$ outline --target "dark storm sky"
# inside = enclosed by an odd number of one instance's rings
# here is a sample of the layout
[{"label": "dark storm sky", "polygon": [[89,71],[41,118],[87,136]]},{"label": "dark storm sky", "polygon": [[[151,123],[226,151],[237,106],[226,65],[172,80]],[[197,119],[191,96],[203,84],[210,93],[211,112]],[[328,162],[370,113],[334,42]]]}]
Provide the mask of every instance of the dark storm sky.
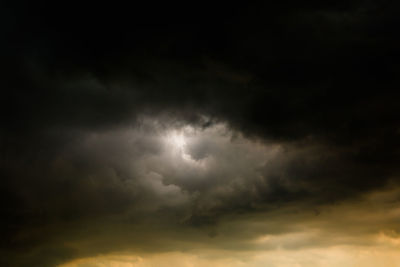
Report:
[{"label": "dark storm sky", "polygon": [[[1,260],[1,266],[53,266],[77,258],[129,249],[154,253],[184,249],[177,239],[190,243],[192,247],[207,246],[209,239],[215,240],[212,246],[232,249],[247,249],[246,241],[264,233],[280,234],[292,231],[293,225],[313,221],[329,207],[343,203],[357,210],[355,201],[380,190],[399,189],[399,63],[398,6],[388,1],[280,1],[276,3],[204,6],[200,4],[174,5],[150,5],[59,3],[1,3],[0,8],[2,40],[0,47],[2,72],[0,106],[1,111],[0,156]],[[335,229],[344,235],[358,237],[376,230],[389,229],[399,235],[400,227],[384,218],[379,221],[366,221],[361,231],[342,223],[323,225],[323,229]],[[183,158],[179,158],[168,145],[168,133],[189,131]],[[232,228],[223,228],[226,218],[250,228],[249,221],[267,218],[269,229],[256,229],[240,234]],[[303,245],[323,246],[336,240],[322,238]],[[303,212],[315,213],[314,219],[295,215]],[[238,244],[236,248],[230,248],[229,238]]]}]

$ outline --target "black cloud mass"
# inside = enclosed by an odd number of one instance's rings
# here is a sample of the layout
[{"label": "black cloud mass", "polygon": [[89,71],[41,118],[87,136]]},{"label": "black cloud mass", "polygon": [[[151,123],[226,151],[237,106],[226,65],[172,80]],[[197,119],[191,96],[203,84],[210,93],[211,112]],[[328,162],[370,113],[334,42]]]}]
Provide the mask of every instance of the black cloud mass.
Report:
[{"label": "black cloud mass", "polygon": [[[288,249],[367,243],[363,237],[381,230],[394,238],[400,235],[399,217],[386,217],[400,200],[399,47],[399,6],[389,1],[278,1],[274,3],[202,6],[154,5],[48,3],[0,3],[2,40],[0,47],[2,73],[0,105],[1,113],[0,149],[1,266],[55,266],[78,259],[116,252],[157,253],[205,248],[232,251],[258,251],[251,242],[264,235],[279,236],[304,230],[305,225],[316,225],[326,233],[338,233],[335,238],[324,234],[298,243],[285,243]],[[388,211],[360,224],[354,217],[370,215],[381,210]],[[271,243],[261,248],[266,251],[277,248]],[[367,203],[379,203],[368,212]],[[348,219],[332,220],[334,216]]]}]

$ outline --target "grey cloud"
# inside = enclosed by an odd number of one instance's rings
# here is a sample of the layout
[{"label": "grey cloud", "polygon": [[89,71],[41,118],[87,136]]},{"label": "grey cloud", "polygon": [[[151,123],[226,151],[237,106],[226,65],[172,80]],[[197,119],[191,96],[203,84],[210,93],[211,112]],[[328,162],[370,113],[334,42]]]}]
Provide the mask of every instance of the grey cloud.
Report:
[{"label": "grey cloud", "polygon": [[[399,184],[399,150],[397,54],[398,46],[396,8],[383,1],[337,1],[333,3],[313,1],[309,3],[269,3],[233,7],[232,12],[226,12],[226,6],[216,8],[210,19],[226,14],[224,23],[167,24],[161,19],[162,25],[143,24],[139,12],[108,5],[95,12],[92,6],[66,6],[61,10],[55,6],[27,3],[18,7],[12,3],[1,4],[4,38],[1,48],[3,74],[0,107],[2,122],[0,133],[0,204],[4,217],[0,224],[3,238],[0,243],[5,265],[50,266],[68,259],[127,248],[139,248],[141,243],[149,251],[181,249],[188,243],[207,244],[212,236],[216,246],[232,244],[232,249],[245,249],[244,243],[266,233],[284,234],[300,231],[297,224],[319,222],[321,227],[334,231],[336,224],[324,224],[323,219],[332,207],[340,206],[340,215],[360,207],[352,203],[389,185],[396,189]],[[363,234],[381,227],[388,233],[394,229],[394,219],[382,215],[383,220],[370,220],[371,228],[365,227]],[[187,130],[183,148],[169,140],[168,134],[181,133]],[[99,244],[98,248],[72,248],[62,244],[65,240],[78,243]],[[260,230],[252,223],[256,218],[263,218],[269,229]],[[321,233],[321,243],[328,244],[329,240]],[[358,234],[355,226],[345,234]],[[296,242],[289,245],[294,248],[304,245]],[[236,228],[229,228],[229,217]],[[337,228],[342,230],[344,223],[338,222]],[[304,243],[319,243],[315,238]]]},{"label": "grey cloud", "polygon": [[[330,150],[322,144],[310,141],[302,144],[266,142],[247,138],[229,128],[224,123],[216,123],[206,127],[184,124],[173,120],[171,125],[151,117],[142,117],[135,126],[102,131],[77,131],[69,134],[68,143],[64,143],[61,149],[51,153],[51,158],[39,158],[32,162],[26,161],[20,163],[25,175],[6,186],[6,190],[15,192],[22,209],[8,211],[10,219],[4,223],[9,225],[13,216],[13,231],[9,231],[10,239],[16,247],[24,243],[27,250],[41,257],[35,244],[43,244],[41,251],[56,240],[45,238],[51,234],[57,237],[80,241],[83,237],[78,231],[67,238],[63,233],[55,234],[53,227],[59,228],[66,227],[62,232],[67,232],[77,227],[89,227],[97,221],[101,222],[98,229],[107,236],[108,227],[115,227],[119,224],[127,224],[126,229],[140,227],[148,220],[155,222],[161,216],[163,224],[174,233],[178,229],[195,229],[194,236],[216,232],[216,238],[223,234],[227,216],[235,216],[240,222],[240,217],[265,212],[273,221],[280,220],[274,213],[284,210],[288,211],[282,218],[293,212],[299,216],[298,222],[302,223],[301,214],[305,211],[313,216],[316,210],[325,215],[326,206],[360,196],[367,190],[373,190],[384,185],[385,180],[376,180],[376,175],[383,175],[371,169],[359,168],[346,158],[352,155],[349,151]],[[275,234],[295,231],[291,227],[280,222],[281,226],[258,231],[246,238],[255,238],[258,234],[267,233]],[[119,246],[126,247],[142,247],[135,241],[124,240]],[[352,176],[363,177],[366,184],[357,184],[351,181]],[[195,157],[199,146],[207,156],[200,159]],[[185,138],[183,147],[173,139],[181,135]],[[145,231],[155,231],[158,235],[159,223]],[[9,173],[18,174],[12,165],[8,165]],[[286,244],[289,248],[304,245]],[[25,239],[18,239],[18,235],[26,235]],[[110,251],[112,247],[106,246],[103,250]],[[393,174],[389,169],[387,175]],[[86,226],[79,226],[81,222]]]}]

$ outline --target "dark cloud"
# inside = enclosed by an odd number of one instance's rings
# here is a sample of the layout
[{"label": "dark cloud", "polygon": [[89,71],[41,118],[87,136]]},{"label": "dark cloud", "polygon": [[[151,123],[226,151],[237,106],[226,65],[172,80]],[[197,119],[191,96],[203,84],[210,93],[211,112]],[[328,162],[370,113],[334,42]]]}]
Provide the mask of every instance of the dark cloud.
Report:
[{"label": "dark cloud", "polygon": [[[146,251],[183,249],[184,245],[172,241],[176,236],[195,247],[231,234],[239,247],[258,235],[287,233],[306,221],[317,221],[332,206],[352,203],[390,184],[397,189],[399,180],[398,67],[397,8],[387,1],[340,1],[296,3],[290,2],[239,6],[190,7],[184,12],[178,12],[176,7],[162,5],[156,9],[144,6],[130,7],[96,4],[65,5],[29,3],[20,6],[13,3],[1,3],[2,30],[6,40],[0,46],[3,72],[1,100],[2,127],[0,132],[1,206],[3,213],[1,250],[4,266],[53,266],[69,259],[131,248]],[[222,227],[232,215],[233,221],[251,228],[252,216],[269,215],[271,227],[244,236]],[[69,242],[79,244],[85,240],[96,248],[65,246]],[[138,237],[122,238],[131,229],[139,229]],[[371,225],[391,228],[392,224],[381,221]],[[222,238],[214,247],[225,246],[230,242]],[[303,214],[309,211],[315,216],[304,219]],[[179,141],[180,134],[185,134],[185,141]],[[277,214],[286,212],[298,215]]]}]

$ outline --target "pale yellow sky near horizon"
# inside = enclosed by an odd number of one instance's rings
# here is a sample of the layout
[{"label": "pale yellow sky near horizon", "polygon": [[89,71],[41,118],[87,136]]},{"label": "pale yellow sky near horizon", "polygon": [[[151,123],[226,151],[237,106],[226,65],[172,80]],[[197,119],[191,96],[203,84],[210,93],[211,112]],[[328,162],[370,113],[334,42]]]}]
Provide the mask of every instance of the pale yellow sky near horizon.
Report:
[{"label": "pale yellow sky near horizon", "polygon": [[216,252],[194,252],[190,253],[174,252],[154,254],[150,254],[142,256],[122,254],[98,255],[100,256],[79,259],[57,266],[60,267],[167,267],[171,266],[178,267],[202,267],[206,266],[223,267],[242,267],[246,266],[253,267],[260,267],[264,266],[273,267],[377,267],[400,267],[400,259],[399,246],[395,247],[387,248],[386,245],[370,247],[354,246],[336,246],[328,248],[318,249],[319,248],[295,250],[282,250],[284,249],[255,253],[233,252],[225,254],[223,257],[216,257]]}]

